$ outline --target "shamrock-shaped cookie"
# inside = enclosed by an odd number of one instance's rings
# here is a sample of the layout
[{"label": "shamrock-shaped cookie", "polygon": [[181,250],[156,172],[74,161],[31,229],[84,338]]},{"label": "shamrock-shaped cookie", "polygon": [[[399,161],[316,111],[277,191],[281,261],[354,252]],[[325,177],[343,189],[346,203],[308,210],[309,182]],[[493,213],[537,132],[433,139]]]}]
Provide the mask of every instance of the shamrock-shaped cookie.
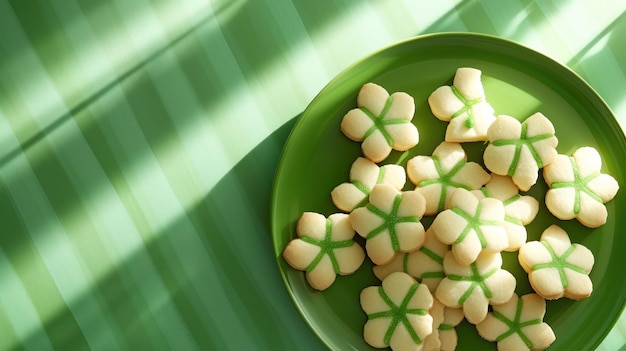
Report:
[{"label": "shamrock-shaped cookie", "polygon": [[361,142],[361,148],[364,156],[376,163],[385,160],[392,150],[405,151],[419,143],[419,136],[417,128],[411,123],[415,110],[414,98],[403,92],[397,92],[390,95],[383,87],[373,83],[366,83],[360,90],[357,97],[357,108],[350,110],[343,118],[341,124],[341,131],[350,139],[357,142]]},{"label": "shamrock-shaped cookie", "polygon": [[545,314],[546,304],[545,300],[536,294],[529,294],[525,295],[520,298],[514,294],[510,300],[502,305],[493,305],[493,312],[488,313],[484,321],[476,325],[477,330],[480,336],[489,341],[495,341],[499,351],[538,350],[543,350],[549,347],[556,338],[554,332],[548,324],[542,321]]},{"label": "shamrock-shaped cookie", "polygon": [[487,130],[496,118],[492,107],[486,100],[481,78],[481,70],[465,67],[457,69],[452,86],[442,86],[438,88],[429,96],[428,101],[432,112],[439,120],[449,122],[445,136],[445,141],[456,142],[464,142],[486,140],[487,136]]},{"label": "shamrock-shaped cookie", "polygon": [[332,214],[327,218],[322,214],[311,212],[305,212],[300,217],[296,226],[297,238],[289,242],[282,253],[283,257],[289,265],[296,269],[305,271],[306,279],[314,289],[323,290],[329,287],[335,280],[336,274],[345,275],[350,274],[357,270],[364,260],[365,254],[361,246],[354,242],[353,238],[355,233],[350,224],[348,215],[341,213]]},{"label": "shamrock-shaped cookie", "polygon": [[572,156],[558,155],[552,163],[544,168],[544,178],[550,189],[547,191],[545,202],[548,209],[553,215],[562,220],[567,220],[575,218],[585,226],[593,228],[598,227],[606,223],[608,213],[604,204],[613,199],[619,188],[618,182],[610,175],[601,173],[602,162],[598,151],[592,147],[581,147],[574,152]]},{"label": "shamrock-shaped cookie", "polygon": [[501,253],[482,253],[475,262],[468,265],[464,265],[458,262],[452,252],[448,252],[444,258],[444,270],[447,276],[442,280],[437,289],[435,295],[445,306],[455,308],[462,307],[465,318],[472,324],[480,323],[486,317],[489,305],[502,304],[509,300],[514,292],[516,284],[515,277],[508,271],[501,269],[502,263]]},{"label": "shamrock-shaped cookie", "polygon": [[514,183],[523,191],[527,191],[536,183],[538,176],[538,170],[551,163],[557,156],[556,147],[558,143],[553,125],[548,118],[538,112],[521,122],[513,117],[504,115],[499,116],[488,129],[488,137],[489,143],[483,155],[485,166],[495,174],[511,176]]},{"label": "shamrock-shaped cookie", "polygon": [[418,283],[408,274],[401,272],[394,272],[384,279],[381,286],[371,286],[363,289],[360,295],[360,301],[362,309],[367,315],[367,320],[363,332],[365,340],[369,345],[378,348],[391,347],[392,350],[422,350],[424,338],[432,333],[433,317],[428,313],[433,304],[433,297],[426,286]]},{"label": "shamrock-shaped cookie", "polygon": [[503,226],[507,230],[509,246],[504,251],[517,251],[521,245],[525,243],[527,239],[527,232],[525,226],[532,222],[538,213],[539,207],[538,201],[532,196],[519,194],[519,188],[515,185],[510,177],[492,174],[489,182],[479,190],[472,191],[472,193],[480,199],[488,197],[494,198],[502,201],[504,205],[505,215]]},{"label": "shamrock-shaped cookie", "polygon": [[426,231],[424,243],[419,250],[407,253],[398,253],[391,262],[385,265],[374,266],[373,271],[377,278],[382,280],[391,273],[399,271],[407,273],[418,280],[419,282],[427,285],[430,291],[434,293],[439,283],[445,276],[443,269],[443,258],[446,252],[449,251],[449,247],[438,240],[430,228]]},{"label": "shamrock-shaped cookie", "polygon": [[358,234],[366,239],[366,252],[374,264],[381,265],[389,263],[398,252],[409,252],[417,250],[423,245],[425,233],[424,228],[420,221],[424,213],[425,203],[423,196],[414,191],[399,191],[391,186],[384,184],[374,185],[369,197],[370,202],[367,206],[356,208],[349,216],[351,224]]},{"label": "shamrock-shaped cookie", "polygon": [[461,188],[454,191],[450,203],[451,208],[438,214],[430,227],[439,241],[445,244],[452,245],[452,252],[460,264],[468,265],[475,261],[481,252],[499,253],[508,247],[508,234],[502,225],[505,215],[503,202],[494,198],[484,198],[480,200],[469,191]]},{"label": "shamrock-shaped cookie", "polygon": [[335,187],[331,192],[331,197],[333,202],[338,209],[347,212],[351,212],[354,208],[364,206],[368,201],[369,194],[374,185],[383,183],[388,184],[400,191],[404,186],[406,181],[405,169],[401,166],[392,164],[380,166],[364,157],[358,157],[352,164],[349,174],[349,178],[350,182],[343,183]]},{"label": "shamrock-shaped cookie", "polygon": [[461,188],[469,190],[476,190],[489,181],[490,175],[476,162],[467,162],[467,156],[460,143],[442,142],[433,152],[431,157],[419,155],[414,157],[407,162],[407,174],[411,182],[416,185],[416,190],[426,198],[426,215],[433,215],[449,207],[449,200],[452,192],[456,189]]},{"label": "shamrock-shaped cookie", "polygon": [[539,241],[532,241],[525,244],[520,248],[518,259],[522,267],[528,274],[529,280],[535,292],[544,298],[552,300],[564,297],[576,300],[586,298],[592,293],[593,287],[589,275],[594,263],[594,257],[592,252],[584,246],[579,244],[572,244],[568,235],[563,229],[556,225],[551,225],[542,234]]}]

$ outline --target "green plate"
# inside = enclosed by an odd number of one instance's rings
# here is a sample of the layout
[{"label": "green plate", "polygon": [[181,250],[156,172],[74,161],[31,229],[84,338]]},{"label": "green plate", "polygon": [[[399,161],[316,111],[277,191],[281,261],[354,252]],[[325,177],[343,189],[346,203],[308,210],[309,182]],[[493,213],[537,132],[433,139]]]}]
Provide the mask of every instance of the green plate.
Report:
[{"label": "green plate", "polygon": [[[446,125],[432,116],[426,99],[436,87],[450,84],[457,67],[473,67],[483,71],[482,79],[487,98],[498,114],[504,114],[523,119],[540,110],[553,122],[559,142],[558,151],[568,155],[580,146],[595,146],[602,156],[603,172],[613,175],[621,185],[626,184],[625,168],[620,166],[626,154],[626,139],[611,111],[594,90],[571,70],[543,55],[513,42],[490,36],[465,33],[448,33],[420,36],[386,48],[354,64],[330,82],[309,105],[295,126],[285,146],[276,174],[271,208],[273,243],[279,270],[296,307],[314,332],[332,350],[371,349],[362,339],[362,329],[367,317],[359,306],[359,293],[365,287],[379,284],[373,273],[368,259],[355,274],[339,277],[329,289],[319,293],[309,287],[302,272],[292,269],[281,257],[282,249],[295,236],[295,223],[303,211],[313,211],[328,215],[338,211],[332,204],[330,193],[335,186],[347,180],[351,163],[361,154],[360,145],[347,139],[340,131],[340,121],[345,113],[356,106],[356,95],[362,85],[373,81],[391,92],[404,91],[415,97],[416,113],[413,121],[420,133],[420,143],[410,151],[410,157],[419,154],[428,156],[443,139]],[[619,317],[626,299],[626,276],[623,271],[626,236],[617,230],[626,226],[626,218],[617,214],[626,212],[626,197],[623,190],[608,204],[608,223],[598,229],[589,229],[574,221],[560,221],[550,215],[542,203],[547,189],[541,178],[527,193],[536,197],[541,204],[540,213],[528,227],[528,240],[537,240],[543,230],[551,224],[559,224],[570,234],[572,241],[585,245],[594,253],[596,261],[590,276],[594,284],[594,291],[590,298],[579,301],[564,299],[548,301],[545,321],[551,325],[557,337],[549,350],[590,350],[598,345]],[[457,329],[459,336],[458,350],[496,350],[496,345],[481,339],[472,325],[464,321]],[[526,275],[517,262],[517,253],[504,253],[504,267],[515,275],[518,281],[516,291],[520,295],[532,292]],[[469,160],[482,163],[483,143],[464,143]],[[401,159],[395,151],[385,163],[394,163]],[[433,218],[423,218],[425,225],[429,225]],[[407,181],[407,190],[413,186]]]}]

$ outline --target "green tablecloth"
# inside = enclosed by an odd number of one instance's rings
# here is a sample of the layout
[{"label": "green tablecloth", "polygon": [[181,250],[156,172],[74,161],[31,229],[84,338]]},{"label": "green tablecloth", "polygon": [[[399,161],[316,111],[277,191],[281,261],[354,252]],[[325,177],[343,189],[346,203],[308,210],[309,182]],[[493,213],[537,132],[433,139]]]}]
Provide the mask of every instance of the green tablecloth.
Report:
[{"label": "green tablecloth", "polygon": [[[274,171],[288,133],[307,104],[330,79],[358,59],[395,42],[424,33],[466,31],[485,33],[512,39],[537,50],[572,68],[591,84],[611,107],[623,128],[626,121],[626,2],[609,0],[501,1],[384,1],[208,0],[1,1],[0,9],[0,349],[57,350],[196,350],[319,350],[324,348],[296,311],[279,277],[271,246],[269,207]],[[626,346],[626,314],[622,317],[598,349],[617,350]]]}]

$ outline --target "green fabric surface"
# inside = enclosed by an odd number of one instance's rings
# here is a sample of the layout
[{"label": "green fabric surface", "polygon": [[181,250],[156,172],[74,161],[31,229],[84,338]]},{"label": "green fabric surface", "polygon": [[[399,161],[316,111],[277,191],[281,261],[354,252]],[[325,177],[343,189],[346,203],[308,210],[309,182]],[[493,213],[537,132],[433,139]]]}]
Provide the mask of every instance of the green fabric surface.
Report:
[{"label": "green fabric surface", "polygon": [[[271,244],[269,208],[274,173],[284,142],[298,117],[324,84],[358,59],[394,43],[424,33],[463,31],[491,34],[514,40],[548,55],[576,71],[606,100],[624,129],[626,119],[626,2],[609,0],[413,1],[196,0],[0,1],[0,350],[320,350],[324,348],[296,311],[279,276]],[[597,350],[626,349],[626,317],[625,313]]]}]

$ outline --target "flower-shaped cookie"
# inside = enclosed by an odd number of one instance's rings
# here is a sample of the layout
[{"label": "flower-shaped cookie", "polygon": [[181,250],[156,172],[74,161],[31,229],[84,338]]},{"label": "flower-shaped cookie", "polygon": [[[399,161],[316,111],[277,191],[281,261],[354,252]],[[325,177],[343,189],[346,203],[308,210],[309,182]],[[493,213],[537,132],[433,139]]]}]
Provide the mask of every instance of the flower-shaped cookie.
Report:
[{"label": "flower-shaped cookie", "polygon": [[486,100],[481,78],[481,71],[473,68],[459,68],[456,72],[452,86],[442,86],[438,88],[429,96],[428,101],[432,112],[439,120],[449,122],[445,136],[445,141],[456,142],[464,142],[486,140],[488,128],[496,118],[492,107]]},{"label": "flower-shaped cookie", "polygon": [[416,191],[420,192],[426,199],[426,215],[433,215],[449,207],[449,200],[452,192],[459,187],[469,190],[477,190],[490,180],[490,175],[476,162],[467,162],[467,156],[462,146],[458,143],[442,142],[433,152],[432,157],[419,155],[414,157],[407,162],[407,174],[412,183],[416,185]]},{"label": "flower-shaped cookie", "polygon": [[369,194],[374,185],[383,183],[388,184],[400,191],[404,186],[406,181],[405,169],[401,166],[392,164],[380,166],[364,157],[359,157],[353,163],[350,170],[349,177],[350,182],[343,183],[335,187],[331,192],[331,197],[333,202],[338,209],[347,212],[351,212],[354,208],[364,206],[368,201]]},{"label": "flower-shaped cookie", "polygon": [[445,253],[449,251],[449,247],[438,240],[430,228],[425,232],[425,239],[423,244],[419,250],[407,253],[398,253],[391,262],[385,265],[374,266],[373,271],[377,278],[382,280],[391,273],[400,271],[407,273],[418,280],[421,283],[426,284],[433,294],[439,283],[445,276],[443,269],[443,258]]},{"label": "flower-shaped cookie", "polygon": [[348,215],[341,213],[332,214],[327,218],[321,214],[312,212],[305,212],[299,219],[296,226],[297,238],[289,242],[282,253],[283,257],[289,265],[296,269],[305,271],[306,279],[314,289],[323,290],[329,287],[335,280],[336,274],[345,275],[350,274],[357,270],[364,260],[365,254],[362,248],[353,239],[355,233],[350,224]]},{"label": "flower-shaped cookie", "polygon": [[502,351],[533,350],[543,350],[549,347],[556,338],[554,332],[548,324],[543,322],[546,306],[545,300],[536,294],[528,294],[519,298],[515,293],[509,301],[501,305],[493,305],[493,312],[488,313],[484,321],[476,325],[477,330],[481,337],[489,341],[496,341],[498,349]]},{"label": "flower-shaped cookie", "polygon": [[438,329],[440,342],[441,343],[440,350],[455,350],[458,342],[458,336],[455,327],[463,321],[464,316],[462,308],[456,308],[444,307],[444,318]]},{"label": "flower-shaped cookie", "polygon": [[425,234],[424,227],[420,221],[424,213],[425,203],[423,196],[414,191],[401,192],[386,184],[377,184],[372,190],[369,198],[370,202],[367,206],[356,208],[349,216],[351,225],[357,233],[366,239],[366,252],[374,264],[381,265],[389,263],[398,252],[409,252],[417,250],[423,245]]},{"label": "flower-shaped cookie", "polygon": [[360,295],[361,306],[368,318],[363,331],[365,341],[370,345],[377,348],[381,348],[390,346],[392,350],[421,350],[423,346],[423,340],[432,333],[433,317],[428,313],[433,304],[433,297],[426,286],[418,283],[406,273],[396,271],[383,280],[381,286],[371,286],[363,289]]},{"label": "flower-shaped cookie", "polygon": [[552,300],[564,297],[576,300],[586,298],[592,293],[593,287],[589,275],[594,263],[594,257],[592,252],[584,246],[579,244],[572,244],[567,233],[557,225],[551,225],[542,234],[539,241],[532,241],[525,244],[519,250],[518,260],[523,268],[528,274],[529,280],[535,292],[544,298]]},{"label": "flower-shaped cookie", "polygon": [[391,95],[382,87],[373,83],[367,83],[361,88],[357,97],[357,108],[350,110],[343,118],[341,124],[341,131],[350,139],[357,142],[361,142],[361,148],[364,155],[374,162],[381,162],[390,154],[391,150],[405,151],[419,143],[419,134],[417,128],[411,123],[415,110],[414,98],[403,92],[396,92]]},{"label": "flower-shaped cookie", "polygon": [[552,162],[557,156],[556,147],[558,143],[552,123],[542,113],[535,113],[522,123],[513,117],[502,115],[497,118],[488,129],[488,137],[489,143],[483,155],[485,166],[495,174],[511,176],[514,183],[523,191],[527,191],[536,183],[538,176],[538,170]]},{"label": "flower-shaped cookie", "polygon": [[448,252],[444,258],[444,270],[447,275],[438,286],[435,295],[439,301],[448,307],[457,308],[462,306],[465,318],[471,323],[476,324],[481,322],[486,317],[489,305],[502,304],[509,300],[514,292],[516,284],[515,277],[508,271],[501,269],[502,263],[501,253],[482,253],[476,261],[468,266],[458,262],[452,252]]},{"label": "flower-shaped cookie", "polygon": [[613,199],[619,188],[619,184],[612,176],[601,173],[602,162],[598,151],[591,147],[581,147],[574,152],[572,156],[558,155],[554,162],[544,168],[544,178],[550,189],[547,191],[545,202],[548,209],[553,215],[562,220],[567,220],[575,218],[585,226],[593,228],[598,227],[606,223],[608,213],[604,204]]},{"label": "flower-shaped cookie", "polygon": [[505,215],[503,225],[508,234],[508,240],[509,244],[505,251],[517,251],[521,245],[525,243],[527,239],[527,232],[525,226],[534,220],[539,210],[539,203],[533,196],[519,194],[519,189],[508,176],[503,176],[495,174],[491,174],[491,179],[484,187],[479,190],[472,191],[472,193],[480,199],[491,197],[502,201],[504,205]]},{"label": "flower-shaped cookie", "polygon": [[503,202],[494,198],[484,198],[480,200],[469,191],[461,188],[456,190],[452,195],[450,203],[451,208],[438,214],[430,227],[439,241],[445,244],[452,245],[452,252],[460,264],[468,265],[475,261],[481,252],[499,253],[508,247],[508,234],[502,225],[505,215]]}]

